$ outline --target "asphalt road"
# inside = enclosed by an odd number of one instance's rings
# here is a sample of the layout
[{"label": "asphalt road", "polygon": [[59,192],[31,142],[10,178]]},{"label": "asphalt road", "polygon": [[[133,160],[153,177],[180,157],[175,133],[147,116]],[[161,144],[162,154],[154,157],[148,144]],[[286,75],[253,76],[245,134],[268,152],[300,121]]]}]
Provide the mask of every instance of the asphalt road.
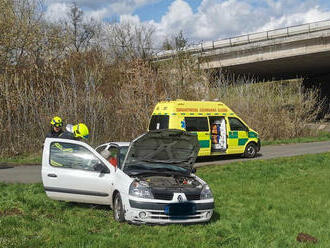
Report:
[{"label": "asphalt road", "polygon": [[[263,159],[269,159],[283,157],[287,157],[306,154],[313,154],[326,152],[330,152],[330,141],[323,142],[303,143],[298,144],[278,145],[274,145],[262,147],[260,152],[257,157],[252,160]],[[22,166],[0,166],[0,182],[13,183],[34,183],[41,182],[41,165],[34,165],[25,166],[21,165]],[[200,167],[210,165],[221,164],[225,164],[240,161],[252,161],[249,159],[245,159],[238,156],[222,156],[218,157],[201,158],[197,160],[195,167]]]}]

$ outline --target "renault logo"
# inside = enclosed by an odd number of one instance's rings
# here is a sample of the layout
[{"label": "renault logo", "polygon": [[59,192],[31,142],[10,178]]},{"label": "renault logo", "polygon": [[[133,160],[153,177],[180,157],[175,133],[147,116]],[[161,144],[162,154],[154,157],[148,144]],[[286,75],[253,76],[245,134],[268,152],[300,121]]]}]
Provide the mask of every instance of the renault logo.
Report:
[{"label": "renault logo", "polygon": [[183,202],[183,198],[180,194],[177,198],[178,202]]}]

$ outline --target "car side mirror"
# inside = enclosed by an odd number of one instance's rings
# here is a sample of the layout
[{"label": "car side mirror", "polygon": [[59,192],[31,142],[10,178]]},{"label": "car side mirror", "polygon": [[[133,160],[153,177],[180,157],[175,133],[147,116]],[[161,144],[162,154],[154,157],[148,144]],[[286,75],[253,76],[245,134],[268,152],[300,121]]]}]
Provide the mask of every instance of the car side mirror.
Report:
[{"label": "car side mirror", "polygon": [[106,174],[110,173],[109,167],[108,169],[105,165],[102,164],[102,163],[98,163],[94,165],[94,170],[104,174]]}]

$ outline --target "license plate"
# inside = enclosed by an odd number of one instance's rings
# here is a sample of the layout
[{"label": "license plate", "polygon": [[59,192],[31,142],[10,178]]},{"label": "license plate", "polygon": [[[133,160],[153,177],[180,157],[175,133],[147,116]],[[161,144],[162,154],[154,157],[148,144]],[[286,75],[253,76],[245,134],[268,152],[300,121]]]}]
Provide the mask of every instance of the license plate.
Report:
[{"label": "license plate", "polygon": [[166,215],[173,216],[178,216],[191,215],[195,214],[196,210],[195,204],[193,203],[185,202],[187,203],[172,203],[165,206],[164,211]]}]

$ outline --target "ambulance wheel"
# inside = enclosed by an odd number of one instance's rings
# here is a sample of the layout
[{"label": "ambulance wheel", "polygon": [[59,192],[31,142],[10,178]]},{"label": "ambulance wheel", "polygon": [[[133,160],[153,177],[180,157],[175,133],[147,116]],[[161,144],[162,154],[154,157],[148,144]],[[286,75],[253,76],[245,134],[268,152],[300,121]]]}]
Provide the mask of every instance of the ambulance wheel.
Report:
[{"label": "ambulance wheel", "polygon": [[121,198],[119,193],[117,193],[114,199],[113,210],[114,219],[119,222],[125,222],[124,211]]},{"label": "ambulance wheel", "polygon": [[257,152],[257,147],[254,143],[250,143],[246,146],[244,154],[244,157],[249,158],[254,158],[256,156]]}]

